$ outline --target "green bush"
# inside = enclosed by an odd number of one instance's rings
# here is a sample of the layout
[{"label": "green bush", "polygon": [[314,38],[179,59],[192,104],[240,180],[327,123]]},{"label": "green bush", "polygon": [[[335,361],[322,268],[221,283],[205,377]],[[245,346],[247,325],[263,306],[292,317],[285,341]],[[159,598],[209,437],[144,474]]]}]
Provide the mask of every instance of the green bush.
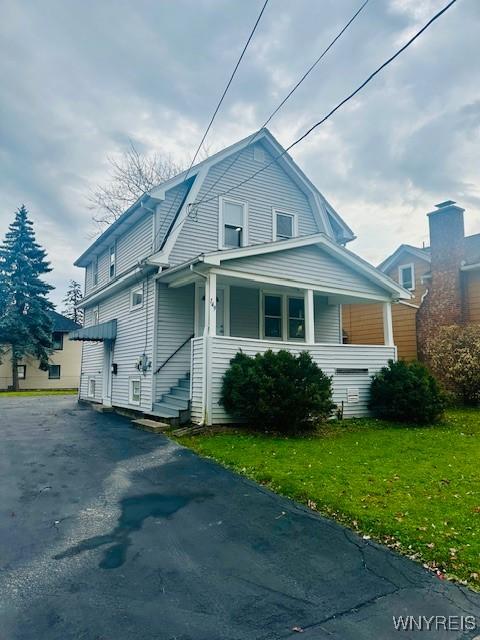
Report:
[{"label": "green bush", "polygon": [[232,359],[223,379],[221,402],[228,413],[237,418],[246,419],[252,427],[261,430],[272,430],[285,433],[297,433],[311,430],[315,423],[327,419],[331,414],[335,406],[332,402],[331,378],[325,375],[313,360],[308,352],[302,352],[297,356],[285,350],[274,352],[270,350],[252,357],[240,352]]},{"label": "green bush", "polygon": [[402,361],[395,362],[389,361],[388,367],[384,367],[373,377],[369,407],[376,416],[385,419],[422,424],[433,423],[439,420],[446,406],[446,399],[437,382],[425,366],[417,362],[409,363]]}]

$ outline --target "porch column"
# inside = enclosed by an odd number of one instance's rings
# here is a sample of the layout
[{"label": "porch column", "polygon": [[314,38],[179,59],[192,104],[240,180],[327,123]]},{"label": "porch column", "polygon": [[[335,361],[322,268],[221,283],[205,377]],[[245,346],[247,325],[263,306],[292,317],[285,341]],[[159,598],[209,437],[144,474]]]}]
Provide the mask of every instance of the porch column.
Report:
[{"label": "porch column", "polygon": [[314,297],[312,289],[306,289],[304,298],[305,316],[305,341],[309,344],[313,344],[315,340],[314,327]]},{"label": "porch column", "polygon": [[205,305],[206,313],[206,326],[208,326],[208,335],[212,336],[216,336],[216,315],[217,303],[216,274],[209,273],[206,285]]},{"label": "porch column", "polygon": [[392,311],[391,302],[384,302],[383,305],[383,319],[384,341],[385,346],[394,346],[393,328],[392,317]]}]

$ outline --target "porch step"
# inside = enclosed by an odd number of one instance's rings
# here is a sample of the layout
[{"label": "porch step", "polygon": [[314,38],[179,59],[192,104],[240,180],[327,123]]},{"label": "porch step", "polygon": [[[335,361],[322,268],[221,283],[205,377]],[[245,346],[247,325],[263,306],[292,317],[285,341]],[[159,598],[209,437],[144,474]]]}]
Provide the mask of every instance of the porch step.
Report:
[{"label": "porch step", "polygon": [[177,380],[177,384],[170,389],[167,394],[163,394],[159,400],[153,404],[153,410],[156,416],[168,419],[174,422],[180,421],[180,423],[188,421],[189,417],[190,399],[190,376],[188,372],[185,376]]},{"label": "porch step", "polygon": [[160,400],[160,404],[166,404],[170,406],[175,407],[179,409],[184,410],[188,409],[189,399],[187,399],[173,395],[170,391],[170,393],[163,395]]},{"label": "porch step", "polygon": [[184,399],[188,401],[190,397],[190,392],[187,388],[179,386],[176,386],[171,388],[169,394],[176,397]]}]

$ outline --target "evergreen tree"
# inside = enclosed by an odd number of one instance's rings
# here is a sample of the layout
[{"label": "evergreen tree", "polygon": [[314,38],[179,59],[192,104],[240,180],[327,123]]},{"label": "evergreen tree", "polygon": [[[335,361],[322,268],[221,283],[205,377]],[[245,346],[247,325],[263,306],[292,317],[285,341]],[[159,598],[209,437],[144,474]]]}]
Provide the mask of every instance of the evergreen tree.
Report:
[{"label": "evergreen tree", "polygon": [[42,280],[40,276],[51,271],[45,250],[36,242],[32,223],[29,219],[27,210],[23,204],[18,210],[0,248],[0,344],[10,352],[12,371],[13,389],[18,390],[18,362],[27,355],[39,360],[40,369],[47,370],[52,344],[52,325],[49,311],[53,310],[53,306],[46,296],[54,288]]},{"label": "evergreen tree", "polygon": [[83,297],[80,284],[74,280],[70,280],[66,294],[62,302],[64,306],[62,313],[69,318],[78,324],[83,325],[83,311],[77,308],[77,306],[81,301]]}]

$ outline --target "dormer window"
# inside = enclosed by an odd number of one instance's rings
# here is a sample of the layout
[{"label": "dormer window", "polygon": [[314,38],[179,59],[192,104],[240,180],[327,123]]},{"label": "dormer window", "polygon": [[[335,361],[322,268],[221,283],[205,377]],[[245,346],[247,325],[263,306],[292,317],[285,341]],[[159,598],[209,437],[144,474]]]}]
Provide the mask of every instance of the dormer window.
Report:
[{"label": "dormer window", "polygon": [[399,283],[406,289],[410,290],[414,290],[415,286],[414,265],[410,264],[407,265],[399,265]]},{"label": "dormer window", "polygon": [[110,246],[109,254],[110,258],[109,263],[109,278],[111,279],[115,276],[116,270],[116,248],[115,244],[114,244]]},{"label": "dormer window", "polygon": [[292,238],[297,236],[297,215],[273,209],[273,240],[280,240]]},{"label": "dormer window", "polygon": [[236,200],[220,198],[219,207],[219,248],[223,249],[238,248],[244,246],[248,243],[247,212],[247,204]]}]

